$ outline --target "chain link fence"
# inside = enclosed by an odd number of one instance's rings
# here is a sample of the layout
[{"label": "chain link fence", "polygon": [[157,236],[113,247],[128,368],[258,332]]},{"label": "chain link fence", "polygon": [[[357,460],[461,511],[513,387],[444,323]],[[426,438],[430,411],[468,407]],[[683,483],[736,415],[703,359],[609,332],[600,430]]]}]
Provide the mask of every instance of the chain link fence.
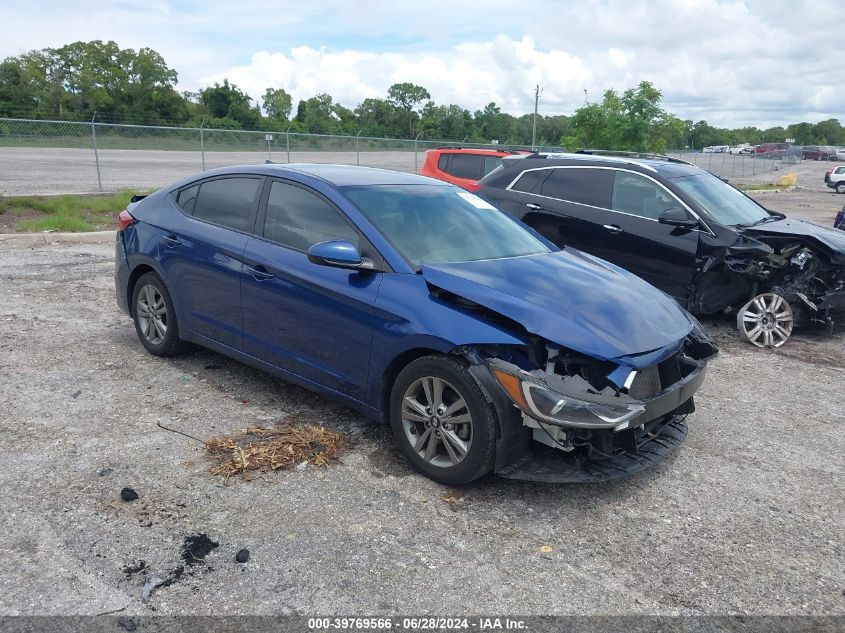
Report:
[{"label": "chain link fence", "polygon": [[[0,118],[0,195],[50,194],[153,190],[176,179],[216,167],[273,162],[333,163],[377,167],[416,173],[425,161],[425,150],[445,146],[456,146],[498,149],[529,150],[529,146],[457,143],[448,141],[393,139],[369,137],[178,127],[170,127]],[[777,152],[736,155],[727,153],[675,152],[669,153],[729,180],[753,181],[787,163],[800,161],[800,148]],[[560,147],[539,147],[539,151],[566,151]]]},{"label": "chain link fence", "polygon": [[[269,160],[274,162],[331,163],[376,167],[416,173],[425,161],[425,150],[446,145],[461,146],[456,142],[292,133],[273,131],[248,131],[202,128],[168,127],[0,118],[0,195],[20,195],[152,190],[179,178],[213,168],[242,164],[259,164]],[[463,147],[481,147],[501,149],[531,149],[525,146],[464,144]],[[558,147],[543,147],[543,151],[563,151]]]},{"label": "chain link fence", "polygon": [[768,178],[771,171],[787,170],[790,164],[799,164],[802,160],[802,152],[800,146],[765,152],[756,152],[740,154],[732,154],[728,152],[705,152],[673,151],[666,154],[695,165],[719,177],[738,182],[752,182]]}]

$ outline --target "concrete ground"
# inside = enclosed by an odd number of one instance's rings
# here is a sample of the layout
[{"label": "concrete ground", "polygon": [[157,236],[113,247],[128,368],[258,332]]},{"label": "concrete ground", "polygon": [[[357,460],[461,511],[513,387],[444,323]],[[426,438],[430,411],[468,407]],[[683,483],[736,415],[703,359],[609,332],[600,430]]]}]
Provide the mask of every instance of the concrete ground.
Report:
[{"label": "concrete ground", "polygon": [[[122,614],[475,614],[488,612],[530,614],[845,614],[845,495],[842,387],[845,382],[845,336],[803,331],[777,351],[763,351],[741,342],[727,323],[706,323],[723,347],[695,401],[688,439],[672,459],[639,477],[600,485],[540,485],[490,478],[461,490],[448,489],[411,472],[399,457],[387,430],[328,400],[200,348],[168,360],[149,356],[137,340],[131,321],[115,307],[112,245],[18,245],[0,243],[0,491],[0,614],[96,614],[120,609]],[[203,439],[253,425],[274,425],[292,414],[344,433],[352,445],[337,465],[270,474],[248,481],[211,477],[198,443],[157,427],[158,422]],[[189,565],[183,558],[184,540],[202,534],[219,545],[200,563]],[[798,194],[764,194],[775,209],[804,204]],[[168,581],[145,603],[140,599],[146,578],[155,575]],[[829,202],[819,190],[813,213],[824,219]],[[119,499],[126,485],[140,494],[132,503]],[[241,547],[252,553],[246,565],[233,561]]]}]

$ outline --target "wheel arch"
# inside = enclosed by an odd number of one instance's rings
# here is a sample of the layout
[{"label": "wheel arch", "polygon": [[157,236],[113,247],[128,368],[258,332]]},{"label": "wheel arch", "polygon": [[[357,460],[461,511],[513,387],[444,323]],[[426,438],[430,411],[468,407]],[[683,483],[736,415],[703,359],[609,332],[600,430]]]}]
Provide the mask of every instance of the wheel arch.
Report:
[{"label": "wheel arch", "polygon": [[153,267],[147,264],[142,263],[133,268],[130,274],[125,291],[126,292],[127,304],[129,308],[129,315],[134,317],[134,307],[132,299],[134,292],[134,288],[139,278],[143,275],[150,272],[154,273],[160,276],[160,273]]}]

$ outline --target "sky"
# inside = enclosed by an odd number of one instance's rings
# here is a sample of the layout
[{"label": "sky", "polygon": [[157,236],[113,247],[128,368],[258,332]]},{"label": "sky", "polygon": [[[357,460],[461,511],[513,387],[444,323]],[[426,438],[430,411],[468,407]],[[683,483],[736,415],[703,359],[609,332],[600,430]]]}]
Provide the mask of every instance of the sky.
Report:
[{"label": "sky", "polygon": [[41,0],[34,2],[2,1],[3,36],[0,40],[0,58],[80,40],[114,40],[123,48],[153,47],[179,74],[178,90],[195,90],[226,78],[258,100],[267,87],[284,88],[296,101],[325,92],[350,109],[367,97],[383,97],[392,83],[409,82],[424,86],[437,104],[455,103],[474,111],[493,101],[505,111],[517,115],[533,111],[535,85],[541,84],[540,114],[570,114],[587,100],[598,101],[608,87],[621,91],[647,79],[664,93],[664,107],[680,117],[726,127],[778,125],[835,118],[845,121],[845,40],[840,19],[834,19],[831,0],[502,0],[349,0],[345,1],[196,0],[92,1]]}]

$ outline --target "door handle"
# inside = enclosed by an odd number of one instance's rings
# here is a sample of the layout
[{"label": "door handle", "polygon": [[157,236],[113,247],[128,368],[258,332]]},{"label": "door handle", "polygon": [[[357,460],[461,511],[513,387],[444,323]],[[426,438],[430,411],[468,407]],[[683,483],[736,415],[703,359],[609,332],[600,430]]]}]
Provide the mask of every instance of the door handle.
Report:
[{"label": "door handle", "polygon": [[603,227],[605,229],[609,232],[614,234],[618,234],[623,232],[623,229],[616,225],[605,224]]},{"label": "door handle", "polygon": [[259,265],[254,267],[247,265],[245,267],[248,272],[258,281],[262,281],[267,280],[274,278],[273,274],[268,272],[263,266]]},{"label": "door handle", "polygon": [[532,210],[543,210],[543,207],[534,203],[526,203],[526,207]]},{"label": "door handle", "polygon": [[162,237],[162,241],[167,245],[172,247],[181,244],[181,240],[174,234],[169,234]]}]

